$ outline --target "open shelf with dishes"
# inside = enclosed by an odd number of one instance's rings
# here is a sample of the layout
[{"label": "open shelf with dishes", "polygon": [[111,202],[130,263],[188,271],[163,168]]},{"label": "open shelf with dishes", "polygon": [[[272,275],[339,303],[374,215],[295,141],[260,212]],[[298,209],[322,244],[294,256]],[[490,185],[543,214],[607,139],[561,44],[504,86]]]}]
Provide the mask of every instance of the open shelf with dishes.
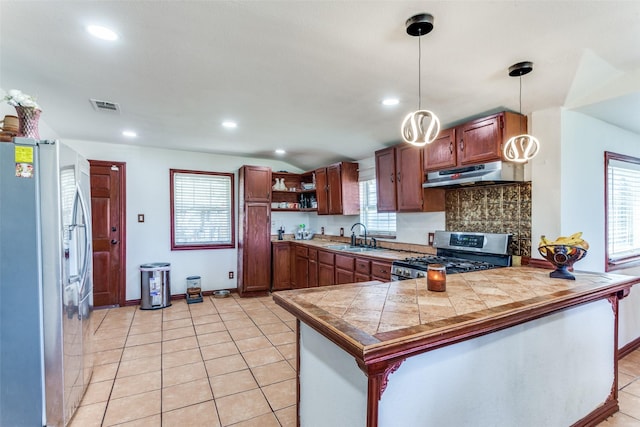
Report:
[{"label": "open shelf with dishes", "polygon": [[272,211],[296,211],[311,212],[317,210],[317,203],[313,172],[308,172],[300,174],[285,172],[272,172],[272,190],[271,207]]}]

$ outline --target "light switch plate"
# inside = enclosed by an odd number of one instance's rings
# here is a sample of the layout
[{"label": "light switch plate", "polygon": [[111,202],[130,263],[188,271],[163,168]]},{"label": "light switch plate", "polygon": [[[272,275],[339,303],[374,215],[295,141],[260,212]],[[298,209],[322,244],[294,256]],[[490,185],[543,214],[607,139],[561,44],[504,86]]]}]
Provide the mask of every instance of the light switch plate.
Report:
[{"label": "light switch plate", "polygon": [[138,214],[137,218],[139,223],[143,223],[145,221],[144,214]]}]

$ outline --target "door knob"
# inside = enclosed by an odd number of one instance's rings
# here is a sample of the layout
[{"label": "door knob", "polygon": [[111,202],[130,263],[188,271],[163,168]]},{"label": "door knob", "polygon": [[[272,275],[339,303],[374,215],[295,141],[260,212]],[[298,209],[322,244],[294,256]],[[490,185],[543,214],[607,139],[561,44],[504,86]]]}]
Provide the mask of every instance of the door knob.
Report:
[{"label": "door knob", "polygon": [[112,239],[110,243],[113,244],[117,244],[118,242],[118,240]]}]

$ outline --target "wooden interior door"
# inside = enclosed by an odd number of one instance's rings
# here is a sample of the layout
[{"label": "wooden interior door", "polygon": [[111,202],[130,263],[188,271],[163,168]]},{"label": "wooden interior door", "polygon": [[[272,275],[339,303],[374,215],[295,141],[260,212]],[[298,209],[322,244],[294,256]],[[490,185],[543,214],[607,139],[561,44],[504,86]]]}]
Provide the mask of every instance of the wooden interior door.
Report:
[{"label": "wooden interior door", "polygon": [[125,207],[125,163],[97,161],[90,160],[92,225],[93,242],[94,307],[113,306],[124,306],[126,301],[126,292]]}]

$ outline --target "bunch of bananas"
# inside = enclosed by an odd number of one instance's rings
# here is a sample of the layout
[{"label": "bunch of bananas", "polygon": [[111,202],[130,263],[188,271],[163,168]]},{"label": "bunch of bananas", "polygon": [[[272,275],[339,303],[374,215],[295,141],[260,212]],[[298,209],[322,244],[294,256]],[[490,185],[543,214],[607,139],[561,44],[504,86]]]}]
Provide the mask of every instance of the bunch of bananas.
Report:
[{"label": "bunch of bananas", "polygon": [[567,237],[563,236],[558,237],[555,241],[551,241],[545,237],[547,236],[542,235],[538,248],[541,254],[545,257],[549,251],[553,255],[557,247],[561,247],[565,248],[567,255],[574,255],[578,250],[577,248],[581,248],[586,251],[589,247],[588,242],[581,238],[583,232],[577,232]]}]

